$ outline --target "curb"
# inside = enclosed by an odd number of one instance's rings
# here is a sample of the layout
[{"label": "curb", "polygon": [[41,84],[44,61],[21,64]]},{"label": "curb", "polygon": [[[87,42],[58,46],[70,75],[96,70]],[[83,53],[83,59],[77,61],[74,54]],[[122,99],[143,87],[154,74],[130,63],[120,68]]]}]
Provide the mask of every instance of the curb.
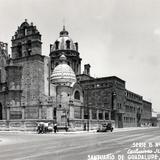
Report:
[{"label": "curb", "polygon": [[[153,129],[158,128],[160,127],[130,127],[126,128],[114,128],[113,133],[118,132],[134,131],[135,130],[149,129]],[[68,134],[66,135],[73,134],[82,134],[86,133],[84,134],[98,133],[97,130],[91,130],[89,131],[76,131],[60,132],[55,133],[58,134]],[[5,132],[10,133],[18,133],[33,134],[37,134],[37,132],[35,131],[20,131],[14,130],[16,131],[12,130],[14,131],[4,131],[6,130],[2,131],[1,129],[0,133],[7,133]],[[45,135],[49,134],[47,135],[55,134],[54,132],[50,132],[50,133],[43,134]],[[101,133],[106,133],[104,132],[98,132]]]}]

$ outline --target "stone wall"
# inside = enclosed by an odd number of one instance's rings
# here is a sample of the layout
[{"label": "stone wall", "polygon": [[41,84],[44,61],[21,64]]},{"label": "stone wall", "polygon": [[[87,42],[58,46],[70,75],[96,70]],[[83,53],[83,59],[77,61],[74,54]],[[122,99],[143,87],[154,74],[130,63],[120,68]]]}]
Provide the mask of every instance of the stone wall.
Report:
[{"label": "stone wall", "polygon": [[0,119],[6,119],[7,115],[6,106],[6,99],[5,92],[0,92],[0,104],[2,108],[2,112],[1,115],[2,113],[2,118]]},{"label": "stone wall", "polygon": [[[48,75],[49,77],[48,71],[49,73],[48,63],[49,59],[44,57],[45,56],[37,55],[34,56],[32,56],[14,60],[13,59],[11,65],[6,67],[7,73],[7,77],[8,90],[5,94],[6,102],[4,102],[8,104],[2,105],[6,107],[4,113],[8,108],[8,113],[9,119],[35,119],[44,118],[40,116],[44,114],[45,116],[44,111],[48,112],[49,110],[50,109],[42,109],[43,113],[39,116],[39,107],[46,106],[48,106],[48,96],[49,92],[48,91],[49,85],[48,80],[49,82]],[[49,119],[53,118],[53,107],[50,111],[52,113],[47,113],[44,119],[47,119],[49,116]],[[5,119],[7,118],[5,115]]]},{"label": "stone wall", "polygon": [[36,131],[38,123],[41,122],[45,122],[56,123],[52,120],[38,120],[32,119],[34,120],[0,120],[0,131]]},{"label": "stone wall", "polygon": [[14,64],[21,66],[22,66],[23,70],[22,71],[21,88],[23,90],[22,95],[22,104],[26,106],[34,105],[38,104],[40,99],[44,93],[44,63],[42,58],[42,62],[39,58],[37,54],[37,58],[33,56],[33,59],[31,56],[30,59],[22,59],[18,61],[14,61]]}]

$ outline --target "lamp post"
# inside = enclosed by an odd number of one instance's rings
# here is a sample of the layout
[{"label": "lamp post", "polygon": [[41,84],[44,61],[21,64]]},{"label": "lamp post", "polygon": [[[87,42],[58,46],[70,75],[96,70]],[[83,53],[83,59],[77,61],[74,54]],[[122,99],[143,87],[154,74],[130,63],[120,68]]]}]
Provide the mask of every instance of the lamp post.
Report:
[{"label": "lamp post", "polygon": [[26,103],[22,102],[22,119],[25,119],[25,104]]}]

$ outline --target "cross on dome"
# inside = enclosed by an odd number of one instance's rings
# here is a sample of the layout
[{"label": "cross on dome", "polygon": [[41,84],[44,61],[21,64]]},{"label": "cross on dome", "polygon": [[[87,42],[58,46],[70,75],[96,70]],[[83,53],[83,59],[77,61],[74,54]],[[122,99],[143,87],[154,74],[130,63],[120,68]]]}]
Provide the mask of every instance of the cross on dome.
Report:
[{"label": "cross on dome", "polygon": [[60,33],[60,37],[64,37],[69,35],[68,31],[65,30],[65,25],[63,25],[63,29]]}]

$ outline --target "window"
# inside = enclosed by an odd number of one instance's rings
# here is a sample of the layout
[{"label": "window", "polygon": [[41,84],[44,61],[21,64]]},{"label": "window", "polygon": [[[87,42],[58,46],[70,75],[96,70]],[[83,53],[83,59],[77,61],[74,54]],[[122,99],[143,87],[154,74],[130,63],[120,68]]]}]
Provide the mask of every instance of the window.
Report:
[{"label": "window", "polygon": [[80,100],[80,95],[79,91],[76,91],[74,95],[74,99]]},{"label": "window", "polygon": [[84,108],[84,119],[89,119],[89,112],[88,108]]},{"label": "window", "polygon": [[74,118],[81,119],[81,108],[79,107],[75,107],[74,110]]},{"label": "window", "polygon": [[57,108],[54,108],[53,115],[54,119],[56,119],[57,113],[56,115],[57,111]]},{"label": "window", "polygon": [[95,109],[92,109],[92,119],[97,119],[97,113]]},{"label": "window", "polygon": [[70,41],[68,39],[66,42],[66,49],[70,49]]},{"label": "window", "polygon": [[107,112],[105,112],[105,120],[109,120],[109,113]]},{"label": "window", "polygon": [[22,47],[21,43],[18,43],[17,49],[18,55],[18,57],[22,57]]},{"label": "window", "polygon": [[21,111],[10,111],[10,119],[22,119],[22,115]]},{"label": "window", "polygon": [[99,119],[102,120],[103,118],[103,112],[101,111],[99,111]]},{"label": "window", "polygon": [[75,43],[76,51],[78,51],[78,43],[77,42]]},{"label": "window", "polygon": [[25,28],[24,31],[24,36],[28,35],[27,34],[27,28]]},{"label": "window", "polygon": [[56,41],[55,44],[55,49],[58,50],[59,48],[59,41]]}]

